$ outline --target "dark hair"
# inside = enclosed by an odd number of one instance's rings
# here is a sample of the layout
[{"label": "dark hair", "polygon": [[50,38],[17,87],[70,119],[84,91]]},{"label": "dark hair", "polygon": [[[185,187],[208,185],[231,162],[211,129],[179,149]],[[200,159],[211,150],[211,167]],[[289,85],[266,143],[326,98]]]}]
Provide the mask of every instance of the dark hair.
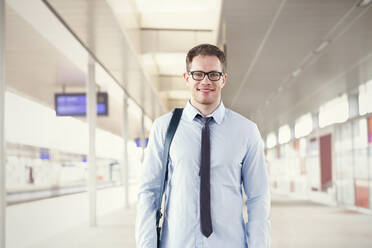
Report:
[{"label": "dark hair", "polygon": [[201,55],[204,56],[216,56],[219,60],[221,64],[222,68],[222,72],[225,72],[225,55],[223,51],[221,50],[216,46],[209,44],[201,44],[199,45],[194,47],[190,50],[188,52],[186,58],[186,69],[188,73],[190,70],[190,66],[194,57]]}]

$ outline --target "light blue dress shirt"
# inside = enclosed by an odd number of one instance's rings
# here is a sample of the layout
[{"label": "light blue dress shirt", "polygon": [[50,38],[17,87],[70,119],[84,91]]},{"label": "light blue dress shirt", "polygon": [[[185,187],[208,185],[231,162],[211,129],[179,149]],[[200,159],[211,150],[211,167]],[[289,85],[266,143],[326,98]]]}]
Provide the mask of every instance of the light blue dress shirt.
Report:
[{"label": "light blue dress shirt", "polygon": [[[200,112],[188,102],[185,108],[170,149],[170,159],[168,180],[166,184],[161,242],[161,248],[270,248],[270,194],[264,156],[263,143],[256,124],[229,109],[225,108],[222,102],[216,110],[207,117],[213,116],[210,126],[211,156],[210,187],[211,197],[211,212],[213,232],[209,238],[203,237],[200,227],[200,179],[199,175],[201,151],[201,133],[203,124],[200,119],[195,117]],[[156,248],[157,238],[155,225],[156,219],[156,203],[160,194],[162,166],[162,157],[166,131],[173,113],[168,113],[155,120],[151,132],[140,179],[137,208],[136,231],[136,238],[137,248]],[[248,223],[244,223],[243,214],[243,200],[242,185],[247,196]]]}]

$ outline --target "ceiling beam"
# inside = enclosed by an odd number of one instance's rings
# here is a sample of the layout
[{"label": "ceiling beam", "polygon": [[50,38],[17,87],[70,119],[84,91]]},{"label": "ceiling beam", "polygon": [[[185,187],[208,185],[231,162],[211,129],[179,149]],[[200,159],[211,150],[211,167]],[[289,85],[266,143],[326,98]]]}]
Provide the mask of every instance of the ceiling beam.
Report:
[{"label": "ceiling beam", "polygon": [[213,43],[213,39],[214,35],[212,30],[204,29],[187,29],[155,28],[141,28],[141,49],[142,53],[185,53],[192,47],[198,44],[205,43]]},{"label": "ceiling beam", "polygon": [[211,29],[195,29],[177,28],[165,28],[147,27],[143,27],[139,30],[144,31],[167,31],[190,32],[213,32],[213,30]]},{"label": "ceiling beam", "polygon": [[158,80],[158,90],[159,92],[170,91],[174,91],[174,90],[178,91],[187,90],[186,83],[185,85],[185,81],[182,77],[178,76],[175,76],[159,75]]}]

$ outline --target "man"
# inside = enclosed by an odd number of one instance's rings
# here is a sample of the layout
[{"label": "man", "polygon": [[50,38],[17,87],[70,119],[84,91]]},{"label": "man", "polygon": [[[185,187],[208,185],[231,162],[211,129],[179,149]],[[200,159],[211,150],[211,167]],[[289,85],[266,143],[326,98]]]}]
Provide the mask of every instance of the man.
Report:
[{"label": "man", "polygon": [[[202,44],[191,49],[187,54],[186,63],[187,73],[183,74],[192,96],[184,108],[179,125],[172,142],[170,150],[168,179],[166,183],[164,211],[161,240],[161,248],[268,248],[270,244],[270,222],[269,217],[270,199],[266,167],[264,162],[263,143],[256,125],[244,117],[224,107],[221,98],[221,91],[226,83],[225,62],[225,55],[217,46]],[[162,164],[165,136],[172,114],[168,113],[155,120],[150,136],[142,173],[140,178],[141,182],[138,195],[136,238],[138,248],[156,248],[157,238],[155,225],[156,217],[156,202],[160,195]],[[241,184],[247,197],[248,224],[243,221],[243,197]]]}]

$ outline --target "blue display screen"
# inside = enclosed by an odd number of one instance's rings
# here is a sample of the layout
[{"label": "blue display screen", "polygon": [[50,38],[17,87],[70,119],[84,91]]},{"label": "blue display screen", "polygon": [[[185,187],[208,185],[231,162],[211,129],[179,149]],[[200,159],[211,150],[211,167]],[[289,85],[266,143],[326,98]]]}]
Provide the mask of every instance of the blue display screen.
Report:
[{"label": "blue display screen", "polygon": [[[61,94],[55,94],[55,110],[57,116],[86,116],[86,93],[63,93]],[[108,93],[98,92],[97,95],[97,115],[106,116],[108,115]]]},{"label": "blue display screen", "polygon": [[45,160],[50,160],[50,156],[49,149],[45,148],[40,148],[40,159]]},{"label": "blue display screen", "polygon": [[[135,139],[136,143],[137,148],[138,147],[142,147],[141,144],[141,138],[137,138]],[[150,138],[145,138],[145,147],[147,147],[149,139]]]}]

